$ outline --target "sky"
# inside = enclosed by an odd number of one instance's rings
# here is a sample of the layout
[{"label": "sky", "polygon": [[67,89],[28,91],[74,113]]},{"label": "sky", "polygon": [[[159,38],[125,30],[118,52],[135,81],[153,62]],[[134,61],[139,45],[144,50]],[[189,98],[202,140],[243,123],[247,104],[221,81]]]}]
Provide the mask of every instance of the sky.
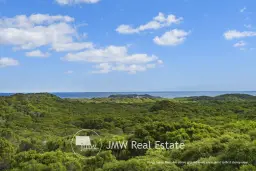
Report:
[{"label": "sky", "polygon": [[147,91],[253,91],[256,87],[255,75],[256,71],[256,20],[256,0],[232,0],[218,1],[206,0],[202,1],[194,0],[159,0],[155,1],[141,0],[30,0],[23,1],[10,0],[0,0],[0,92],[98,92]]}]

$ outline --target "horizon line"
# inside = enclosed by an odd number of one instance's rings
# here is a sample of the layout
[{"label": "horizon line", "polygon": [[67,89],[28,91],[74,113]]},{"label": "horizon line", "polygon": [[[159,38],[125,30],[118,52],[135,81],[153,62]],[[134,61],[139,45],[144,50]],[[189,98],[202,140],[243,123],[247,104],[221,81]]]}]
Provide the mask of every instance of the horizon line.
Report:
[{"label": "horizon line", "polygon": [[256,92],[256,90],[174,90],[164,91],[158,90],[160,91],[42,91],[20,92],[0,92],[0,94],[21,94],[38,93],[71,93],[160,93],[177,92]]}]

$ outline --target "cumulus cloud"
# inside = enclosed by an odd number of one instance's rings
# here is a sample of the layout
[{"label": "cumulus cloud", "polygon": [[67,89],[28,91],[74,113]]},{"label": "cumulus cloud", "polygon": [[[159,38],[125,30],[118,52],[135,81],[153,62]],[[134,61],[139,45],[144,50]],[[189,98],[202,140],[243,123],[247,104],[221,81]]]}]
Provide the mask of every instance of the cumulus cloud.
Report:
[{"label": "cumulus cloud", "polygon": [[[92,47],[87,45],[92,43],[88,42],[76,42],[77,32],[75,28],[73,27],[72,23],[74,20],[74,18],[67,16],[55,15],[57,16],[51,16],[47,14],[35,14],[30,16],[20,15],[16,16],[12,18],[3,18],[5,17],[0,18],[0,44],[9,45],[13,46],[17,49],[33,49],[38,48],[44,46],[50,46],[54,50],[59,51],[63,51],[63,47],[71,45],[70,47],[72,50],[81,50],[85,48],[89,48]],[[76,48],[72,47],[76,44]]]},{"label": "cumulus cloud", "polygon": [[155,68],[158,65],[154,63],[152,64],[119,64],[121,63],[117,64],[101,63],[95,66],[96,70],[97,68],[98,70],[91,72],[94,73],[99,73],[104,74],[108,73],[112,71],[120,71],[127,72],[131,74],[136,74],[137,72],[141,72],[146,71],[146,70]]},{"label": "cumulus cloud", "polygon": [[94,66],[94,68],[98,69],[96,71],[92,71],[92,73],[99,73],[104,74],[102,73],[107,73],[111,72],[112,68],[112,65],[108,63],[101,63]]},{"label": "cumulus cloud", "polygon": [[43,46],[50,45],[53,43],[65,43],[72,42],[72,39],[71,34],[74,34],[75,30],[72,29],[68,24],[64,23],[60,23],[49,26],[39,26],[23,29],[25,28],[1,28],[0,31],[0,44],[14,45],[15,46],[21,49],[32,49],[37,48]]},{"label": "cumulus cloud", "polygon": [[166,16],[162,13],[161,12],[157,15],[159,16],[154,17],[152,21],[150,21],[147,23],[143,25],[141,25],[135,28],[129,25],[127,25],[123,24],[119,26],[116,30],[118,33],[123,34],[131,34],[138,33],[142,31],[149,30],[156,30],[161,28],[170,26],[172,24],[178,24],[184,19],[181,17],[177,18],[176,16],[171,14],[171,15]]},{"label": "cumulus cloud", "polygon": [[80,4],[85,3],[90,4],[97,3],[101,0],[56,0],[57,3],[61,5],[65,5]]},{"label": "cumulus cloud", "polygon": [[152,69],[156,67],[156,64],[149,64],[143,65],[139,64],[141,65],[135,64],[127,65],[121,64],[123,65],[120,65],[113,67],[113,70],[121,71],[125,71],[131,74],[134,74],[138,72],[146,71],[148,69]]},{"label": "cumulus cloud", "polygon": [[50,55],[51,54],[47,52],[45,53],[41,52],[43,51],[37,50],[33,50],[35,51],[26,52],[26,56],[29,57],[40,57],[44,58],[45,57],[49,57]]},{"label": "cumulus cloud", "polygon": [[19,62],[17,60],[10,58],[6,57],[2,57],[1,59],[0,57],[0,69],[2,67],[15,66],[19,65]]},{"label": "cumulus cloud", "polygon": [[95,49],[89,49],[82,52],[76,53],[69,53],[62,59],[71,62],[83,62],[96,63],[95,68],[98,70],[93,72],[96,73],[107,73],[113,71],[126,71],[131,73],[131,72],[135,73],[139,71],[144,71],[151,68],[154,68],[153,65],[155,66],[164,63],[160,60],[159,60],[157,56],[153,55],[150,56],[146,54],[129,54],[128,51],[127,47],[123,46],[109,46],[105,48]]},{"label": "cumulus cloud", "polygon": [[89,42],[84,42],[80,43],[74,42],[70,42],[72,43],[62,43],[64,44],[59,43],[53,44],[52,47],[54,50],[58,52],[77,51],[89,48],[93,48],[94,44],[93,46],[93,43]]},{"label": "cumulus cloud", "polygon": [[230,30],[224,33],[224,37],[228,40],[237,39],[248,37],[251,37],[256,36],[256,32],[250,31],[245,31],[241,32],[236,30]]},{"label": "cumulus cloud", "polygon": [[[47,52],[42,52],[42,49],[46,49],[57,52],[68,52],[62,59],[72,62],[85,62],[92,63],[95,69],[94,73],[106,73],[114,71],[121,71],[130,73],[134,73],[148,70],[163,64],[163,61],[156,56],[143,53],[138,53],[130,54],[128,51],[128,46],[108,46],[104,48],[96,48],[92,42],[88,42],[80,41],[79,33],[73,23],[75,19],[68,16],[56,15],[52,16],[47,14],[35,14],[30,16],[20,15],[10,18],[4,17],[0,18],[0,45],[8,45],[18,50],[27,50],[26,56],[31,57],[47,57],[51,54]],[[160,23],[161,27],[166,24],[168,25],[177,22],[175,16],[170,16],[166,17],[160,13],[159,16],[155,17],[153,21]],[[18,61],[10,59],[3,58],[1,62],[1,67],[5,66],[18,65]],[[152,26],[155,24],[150,23],[140,26],[140,30],[145,30],[160,27],[158,26]],[[66,72],[67,74],[71,74],[71,72]]]},{"label": "cumulus cloud", "polygon": [[108,46],[108,47],[100,49],[92,49],[77,53],[70,53],[65,56],[64,59],[68,61],[83,61],[97,63],[113,62],[128,63],[145,63],[157,60],[158,59],[156,56],[152,55],[153,56],[149,56],[146,54],[135,54],[129,55],[128,52],[127,47],[123,46]]},{"label": "cumulus cloud", "polygon": [[186,40],[186,38],[189,34],[190,33],[183,30],[174,29],[165,33],[161,36],[160,37],[158,36],[154,38],[154,42],[159,45],[166,46],[174,46],[178,45],[182,43]]},{"label": "cumulus cloud", "polygon": [[242,41],[240,41],[236,43],[232,46],[237,47],[242,47],[246,46],[246,42]]},{"label": "cumulus cloud", "polygon": [[74,20],[74,18],[68,16],[64,16],[60,15],[51,16],[48,14],[34,14],[29,16],[23,15],[18,15],[12,18],[6,18],[4,17],[0,19],[0,27],[6,28],[10,27],[11,28],[30,28],[37,25],[44,24],[51,24],[57,22],[73,22]]}]

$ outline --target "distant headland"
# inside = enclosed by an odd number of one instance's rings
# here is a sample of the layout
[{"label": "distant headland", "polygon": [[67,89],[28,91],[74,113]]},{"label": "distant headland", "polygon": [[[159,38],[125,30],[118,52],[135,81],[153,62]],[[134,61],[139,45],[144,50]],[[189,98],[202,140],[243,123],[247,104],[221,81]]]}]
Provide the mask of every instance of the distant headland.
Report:
[{"label": "distant headland", "polygon": [[121,94],[116,94],[118,95],[111,95],[107,97],[110,98],[148,98],[152,99],[157,98],[162,98],[159,96],[154,96],[147,94],[141,94],[143,95],[137,94],[125,94],[127,95],[123,94],[125,95]]},{"label": "distant headland", "polygon": [[206,92],[205,94],[200,92],[160,92],[138,93],[128,93],[130,92],[125,93],[103,92],[104,93],[98,92],[94,92],[96,93],[91,92],[79,93],[66,93],[62,92],[64,93],[0,93],[0,97],[7,96],[11,96],[20,97],[24,96],[29,97],[33,96],[34,97],[49,97],[53,98],[72,99],[109,99],[116,100],[121,99],[119,100],[126,99],[146,99],[150,100],[161,99],[177,99],[175,100],[181,99],[185,99],[191,101],[223,101],[221,100],[228,101],[236,101],[251,100],[256,101],[256,92],[226,92],[221,93],[217,92],[211,92],[213,93]]}]

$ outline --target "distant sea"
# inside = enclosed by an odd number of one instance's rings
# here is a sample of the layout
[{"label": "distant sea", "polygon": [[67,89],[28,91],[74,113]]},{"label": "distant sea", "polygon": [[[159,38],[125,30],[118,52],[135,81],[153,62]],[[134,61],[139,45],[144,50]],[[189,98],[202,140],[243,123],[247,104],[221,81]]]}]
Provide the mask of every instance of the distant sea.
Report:
[{"label": "distant sea", "polygon": [[[107,97],[111,95],[117,95],[136,94],[141,95],[146,94],[150,95],[155,96],[166,98],[188,97],[195,96],[216,96],[226,94],[247,94],[256,96],[256,91],[170,91],[162,92],[158,91],[160,92],[54,92],[50,93],[53,94],[61,98],[98,98]],[[10,96],[16,93],[0,93],[0,96]]]}]

